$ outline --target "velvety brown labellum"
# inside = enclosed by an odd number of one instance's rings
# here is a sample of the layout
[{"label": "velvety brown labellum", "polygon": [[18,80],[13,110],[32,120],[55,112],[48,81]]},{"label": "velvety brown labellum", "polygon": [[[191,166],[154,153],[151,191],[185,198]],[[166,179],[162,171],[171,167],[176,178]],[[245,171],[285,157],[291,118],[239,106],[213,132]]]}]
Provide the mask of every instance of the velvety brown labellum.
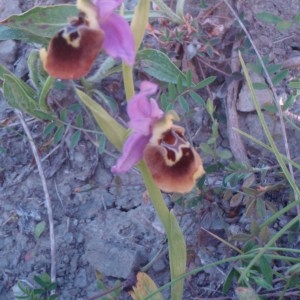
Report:
[{"label": "velvety brown labellum", "polygon": [[102,46],[104,35],[103,31],[100,29],[92,29],[82,21],[81,17],[74,20],[66,27],[56,34],[56,36],[51,40],[47,51],[43,48],[40,52],[44,67],[48,74],[54,77],[62,79],[77,79],[87,74],[100,51]]},{"label": "velvety brown labellum", "polygon": [[192,190],[195,184],[196,179],[203,175],[205,173],[203,167],[201,159],[199,155],[194,148],[190,146],[189,142],[187,142],[184,136],[184,130],[182,127],[173,125],[169,130],[163,133],[156,143],[150,142],[146,147],[144,151],[144,158],[156,184],[160,189],[166,192],[186,193]]}]

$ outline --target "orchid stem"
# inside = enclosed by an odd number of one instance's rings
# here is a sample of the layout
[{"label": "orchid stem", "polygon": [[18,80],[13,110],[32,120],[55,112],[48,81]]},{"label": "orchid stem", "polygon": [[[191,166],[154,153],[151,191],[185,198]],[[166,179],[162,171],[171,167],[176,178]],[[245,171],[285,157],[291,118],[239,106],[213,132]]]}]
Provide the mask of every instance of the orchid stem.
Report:
[{"label": "orchid stem", "polygon": [[[145,162],[141,160],[139,167],[142,176],[155,210],[163,225],[167,236],[168,242],[169,259],[171,279],[173,280],[184,274],[186,270],[186,246],[183,234],[173,213],[169,211],[165,203],[161,192],[155,184],[151,174]],[[139,0],[131,23],[131,28],[134,36],[135,44],[135,50],[138,51],[144,37],[149,18],[150,0]],[[123,63],[122,68],[125,91],[127,100],[129,100],[133,97],[134,93],[133,67],[128,66]],[[171,300],[181,300],[183,292],[184,282],[182,279],[171,287]]]},{"label": "orchid stem", "polygon": [[134,95],[135,91],[134,92],[133,74],[133,68],[123,63],[122,66],[122,70],[124,85],[126,98],[127,100],[131,99]]}]

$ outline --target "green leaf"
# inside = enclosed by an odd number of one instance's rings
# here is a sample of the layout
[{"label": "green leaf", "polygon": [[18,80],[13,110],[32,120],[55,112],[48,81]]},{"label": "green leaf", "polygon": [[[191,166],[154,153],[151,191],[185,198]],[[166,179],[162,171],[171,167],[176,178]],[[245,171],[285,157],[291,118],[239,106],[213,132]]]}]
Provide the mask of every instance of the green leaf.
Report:
[{"label": "green leaf", "polygon": [[207,78],[198,83],[194,88],[197,89],[201,89],[207,86],[213,82],[215,81],[216,77],[217,76],[211,76]]},{"label": "green leaf", "polygon": [[287,109],[291,108],[297,98],[297,96],[295,95],[289,95],[287,99],[284,103],[283,108],[282,106],[283,111],[287,110]]},{"label": "green leaf", "polygon": [[266,83],[260,82],[253,82],[252,84],[254,89],[259,90],[261,90],[268,89],[268,85]]},{"label": "green leaf", "polygon": [[60,120],[64,122],[67,122],[67,112],[65,108],[64,108],[60,110]]},{"label": "green leaf", "polygon": [[213,151],[209,145],[205,143],[201,143],[200,146],[202,152],[207,154],[211,154],[210,155],[214,152]]},{"label": "green leaf", "polygon": [[291,88],[296,89],[300,89],[300,81],[292,81],[288,83],[288,87]]},{"label": "green leaf", "polygon": [[26,42],[31,42],[43,45],[45,45],[48,43],[48,39],[43,38],[35,35],[28,32],[22,31],[17,29],[13,29],[6,26],[0,26],[0,41],[7,40],[20,40]]},{"label": "green leaf", "polygon": [[231,151],[227,150],[228,149],[224,149],[222,150],[217,152],[217,156],[221,158],[222,159],[227,160],[231,158],[232,158],[232,154]]},{"label": "green leaf", "polygon": [[189,94],[196,104],[200,105],[201,106],[205,106],[205,102],[203,98],[198,94],[193,91],[190,91]]},{"label": "green leaf", "polygon": [[282,65],[278,64],[269,64],[271,65],[267,65],[266,68],[269,74],[273,74],[278,72],[282,67]]},{"label": "green leaf", "polygon": [[272,83],[275,85],[279,84],[283,79],[285,79],[288,73],[288,70],[284,70],[280,72],[272,78]]},{"label": "green leaf", "polygon": [[233,282],[234,277],[238,278],[238,272],[234,269],[236,268],[232,268],[228,274],[226,279],[225,280],[223,284],[223,289],[222,289],[224,294],[228,294],[227,293],[231,287]]},{"label": "green leaf", "polygon": [[78,130],[74,132],[71,138],[71,148],[72,148],[76,147],[80,139],[81,135],[81,131]]},{"label": "green leaf", "polygon": [[76,118],[76,123],[77,127],[81,127],[79,128],[83,127],[83,118],[81,113],[79,113]]},{"label": "green leaf", "polygon": [[57,144],[60,142],[63,136],[63,135],[65,128],[64,126],[59,126],[54,135],[54,143]]},{"label": "green leaf", "polygon": [[273,274],[272,271],[271,263],[269,262],[265,256],[264,254],[260,259],[260,268],[262,275],[263,273],[264,279],[265,279],[267,283],[271,285],[272,281]]},{"label": "green leaf", "polygon": [[138,52],[137,59],[140,63],[142,68],[146,73],[155,78],[163,82],[172,83],[177,84],[178,77],[181,76],[184,78],[183,84],[185,87],[186,83],[185,76],[180,70],[170,59],[166,54],[158,50],[150,49],[146,49]]},{"label": "green leaf", "polygon": [[43,133],[45,137],[52,133],[56,127],[56,126],[55,122],[52,122],[48,124],[44,129]]},{"label": "green leaf", "polygon": [[263,278],[256,276],[254,276],[252,277],[255,282],[255,283],[264,288],[269,290],[273,288],[271,284],[270,284]]},{"label": "green leaf", "polygon": [[106,137],[103,135],[102,134],[99,138],[98,145],[98,150],[100,154],[103,154],[105,150],[106,144]]},{"label": "green leaf", "polygon": [[48,76],[45,80],[43,85],[41,89],[41,91],[39,97],[39,106],[41,110],[48,111],[50,110],[47,103],[47,97],[50,90],[54,84],[55,82],[55,78]]},{"label": "green leaf", "polygon": [[[11,16],[4,20],[0,22],[0,25],[3,25],[13,30],[14,39],[19,39],[37,43],[47,44],[47,40],[52,37],[62,28],[67,25],[70,17],[78,15],[78,11],[75,5],[54,5],[52,6],[38,7],[38,6],[19,15],[15,15]],[[0,39],[3,38],[0,31]],[[13,39],[10,36],[9,39]]]},{"label": "green leaf", "polygon": [[260,13],[256,14],[257,19],[266,23],[278,24],[279,23],[284,21],[283,19],[278,16],[271,13],[265,12]]},{"label": "green leaf", "polygon": [[183,80],[184,80],[186,79],[181,76],[179,76],[177,82],[177,90],[180,95],[183,91]]},{"label": "green leaf", "polygon": [[169,83],[168,86],[168,97],[172,100],[174,100],[176,96],[176,94],[177,94],[175,85],[171,83]]},{"label": "green leaf", "polygon": [[35,112],[38,108],[37,101],[33,100],[34,91],[26,84],[15,76],[7,74],[3,76],[4,80],[3,89],[4,97],[10,106],[21,110],[31,115],[35,116]]},{"label": "green leaf", "polygon": [[85,104],[92,113],[98,125],[109,140],[118,150],[121,150],[125,139],[127,135],[127,130],[121,125],[104,110],[101,105],[100,105],[89,97],[89,96],[76,88],[76,92],[81,101]]},{"label": "green leaf", "polygon": [[276,24],[276,28],[279,30],[283,31],[284,30],[288,30],[293,24],[292,22],[288,21],[281,21],[283,22],[278,22],[280,23]]},{"label": "green leaf", "polygon": [[207,99],[206,105],[206,109],[210,116],[212,117],[215,110],[215,108],[212,100],[211,99]]},{"label": "green leaf", "polygon": [[180,105],[184,111],[185,113],[189,112],[189,105],[188,103],[183,96],[179,96],[178,99]]},{"label": "green leaf", "polygon": [[186,83],[187,87],[191,87],[193,83],[192,80],[192,74],[191,70],[188,70],[186,74]]},{"label": "green leaf", "polygon": [[44,221],[42,221],[38,223],[35,227],[34,232],[34,236],[36,240],[38,240],[43,232],[44,232],[46,226],[46,222]]},{"label": "green leaf", "polygon": [[163,93],[160,98],[161,106],[162,110],[165,111],[166,111],[167,105],[168,105],[168,101],[167,97],[165,93]]},{"label": "green leaf", "polygon": [[42,77],[43,69],[39,55],[39,52],[36,50],[32,50],[29,55],[27,62],[28,62],[29,74],[30,79],[33,84],[38,91],[42,89],[43,86],[45,81],[45,78]]},{"label": "green leaf", "polygon": [[42,120],[55,121],[56,119],[56,117],[55,116],[50,114],[43,111],[37,110],[34,111],[34,116]]}]

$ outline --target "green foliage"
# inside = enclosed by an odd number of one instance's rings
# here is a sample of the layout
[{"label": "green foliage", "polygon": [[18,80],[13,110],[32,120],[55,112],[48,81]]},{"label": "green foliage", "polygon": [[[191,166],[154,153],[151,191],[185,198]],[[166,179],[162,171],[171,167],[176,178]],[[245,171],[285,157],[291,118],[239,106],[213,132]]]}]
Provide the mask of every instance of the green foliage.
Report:
[{"label": "green foliage", "polygon": [[292,20],[285,20],[282,18],[272,13],[265,12],[261,12],[261,13],[256,14],[257,19],[266,23],[272,24],[275,25],[276,28],[281,31],[287,30],[292,27],[290,26],[297,25],[298,25],[300,21],[300,13],[296,14],[293,18]]},{"label": "green foliage", "polygon": [[77,16],[78,12],[76,6],[72,5],[57,5],[53,6],[39,7],[38,6],[20,15],[14,15],[0,22],[0,40],[14,39],[19,40],[46,45],[51,37],[52,37],[62,28],[68,23],[68,19],[73,16]]},{"label": "green foliage", "polygon": [[58,296],[57,295],[53,293],[57,287],[56,283],[52,283],[50,276],[46,273],[44,273],[38,276],[34,276],[34,280],[36,283],[38,287],[35,288],[26,286],[22,283],[19,282],[18,285],[20,289],[23,293],[25,295],[21,296],[16,296],[17,299],[32,300],[57,300]]}]

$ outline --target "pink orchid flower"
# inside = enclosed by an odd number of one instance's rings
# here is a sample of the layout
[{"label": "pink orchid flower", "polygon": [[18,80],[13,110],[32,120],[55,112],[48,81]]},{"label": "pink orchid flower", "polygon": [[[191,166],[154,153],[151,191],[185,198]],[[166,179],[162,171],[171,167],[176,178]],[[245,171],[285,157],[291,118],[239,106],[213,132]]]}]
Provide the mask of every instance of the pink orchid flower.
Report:
[{"label": "pink orchid flower", "polygon": [[87,74],[90,70],[101,49],[105,50],[107,54],[114,58],[121,58],[127,65],[133,65],[135,60],[134,38],[129,25],[123,17],[113,11],[122,4],[123,0],[77,0],[77,7],[80,12],[77,18],[72,18],[67,26],[58,32],[51,40],[47,50],[43,48],[39,52],[45,69],[51,76],[63,79],[77,79]]},{"label": "pink orchid flower", "polygon": [[140,92],[133,97],[128,103],[127,110],[130,119],[129,126],[132,130],[132,132],[127,139],[124,144],[121,155],[117,161],[116,165],[112,167],[112,172],[119,173],[126,172],[143,158],[148,167],[154,182],[162,191],[169,192],[186,193],[192,190],[197,179],[205,173],[200,155],[185,137],[185,131],[183,127],[173,124],[173,121],[180,120],[175,111],[171,111],[164,113],[153,98],[148,99],[148,97],[156,92],[157,86],[151,82],[143,81],[140,87]]},{"label": "pink orchid flower", "polygon": [[129,65],[133,65],[135,59],[134,40],[133,35],[127,21],[121,16],[113,12],[115,9],[120,6],[123,0],[93,0],[93,3],[97,9],[99,26],[104,32],[104,38],[102,47],[111,57],[116,58],[121,58],[125,63]]},{"label": "pink orchid flower", "polygon": [[146,146],[150,141],[152,134],[152,128],[155,122],[161,119],[163,115],[163,111],[159,107],[156,101],[152,98],[148,99],[149,96],[155,93],[157,89],[157,85],[147,81],[143,81],[140,86],[140,92],[133,97],[128,103],[127,108],[127,112],[130,119],[129,124],[129,128],[132,129],[132,132],[125,142],[122,150],[122,154],[117,161],[116,165],[112,167],[112,172],[118,173],[122,173],[126,172],[134,166],[139,161],[143,158],[143,153]]}]

